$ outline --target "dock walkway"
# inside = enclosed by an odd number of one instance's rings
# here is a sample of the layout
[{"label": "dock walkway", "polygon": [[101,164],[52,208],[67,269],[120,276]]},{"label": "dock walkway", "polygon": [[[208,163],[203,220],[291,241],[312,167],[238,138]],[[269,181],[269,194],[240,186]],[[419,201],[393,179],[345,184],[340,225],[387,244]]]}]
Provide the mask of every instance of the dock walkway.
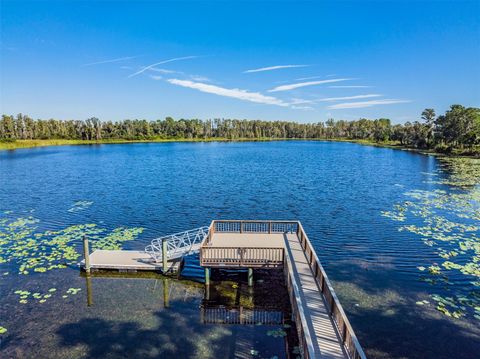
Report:
[{"label": "dock walkway", "polygon": [[294,236],[290,235],[285,237],[285,248],[292,261],[292,270],[299,289],[299,294],[303,307],[303,312],[311,338],[315,355],[314,358],[348,358],[343,350],[340,339],[335,329],[335,325],[329,315],[328,310],[320,293],[317,283],[301,246],[298,236]]}]

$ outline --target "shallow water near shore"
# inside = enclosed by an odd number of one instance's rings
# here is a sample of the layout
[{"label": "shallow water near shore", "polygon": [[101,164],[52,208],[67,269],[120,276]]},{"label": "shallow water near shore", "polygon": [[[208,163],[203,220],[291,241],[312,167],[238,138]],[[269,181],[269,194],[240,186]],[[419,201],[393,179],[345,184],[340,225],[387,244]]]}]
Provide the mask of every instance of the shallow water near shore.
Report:
[{"label": "shallow water near shore", "polygon": [[[210,224],[211,219],[297,219],[301,221],[368,356],[374,358],[473,358],[480,349],[480,304],[479,159],[441,159],[414,153],[347,143],[299,142],[237,143],[171,143],[51,147],[0,152],[0,326],[7,330],[1,335],[0,351],[13,358],[44,357],[204,357],[227,358],[236,356],[270,358],[296,354],[294,332],[288,320],[288,303],[280,277],[259,272],[253,293],[246,287],[244,276],[216,275],[210,293],[199,283],[154,277],[144,278],[100,276],[88,282],[78,272],[81,234],[87,233],[96,248],[143,249],[154,237]],[[205,323],[204,308],[212,308],[223,315],[233,317],[240,307],[280,313],[286,322],[278,325],[246,325]]]}]

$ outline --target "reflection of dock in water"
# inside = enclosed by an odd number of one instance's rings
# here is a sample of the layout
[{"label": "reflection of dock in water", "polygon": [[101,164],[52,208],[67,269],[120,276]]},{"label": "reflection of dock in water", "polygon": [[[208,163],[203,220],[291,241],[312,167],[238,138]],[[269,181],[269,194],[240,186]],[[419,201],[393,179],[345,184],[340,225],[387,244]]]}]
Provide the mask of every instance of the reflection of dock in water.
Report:
[{"label": "reflection of dock in water", "polygon": [[284,314],[280,311],[256,309],[246,309],[241,306],[237,308],[228,308],[220,306],[214,307],[210,307],[203,305],[201,306],[202,322],[205,324],[230,324],[253,325],[281,325],[284,321]]}]

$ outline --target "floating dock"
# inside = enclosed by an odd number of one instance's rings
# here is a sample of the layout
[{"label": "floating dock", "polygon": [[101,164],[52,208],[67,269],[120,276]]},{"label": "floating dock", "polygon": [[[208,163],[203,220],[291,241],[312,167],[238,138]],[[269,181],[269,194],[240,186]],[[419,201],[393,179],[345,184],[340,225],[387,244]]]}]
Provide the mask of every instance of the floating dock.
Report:
[{"label": "floating dock", "polygon": [[[163,271],[163,263],[155,261],[152,256],[144,251],[126,250],[94,250],[89,256],[89,264],[91,270],[108,270],[129,271],[133,272],[138,271]],[[176,259],[168,262],[167,267],[170,272],[177,272],[181,263],[181,259]],[[82,268],[85,268],[85,259],[80,264]]]}]

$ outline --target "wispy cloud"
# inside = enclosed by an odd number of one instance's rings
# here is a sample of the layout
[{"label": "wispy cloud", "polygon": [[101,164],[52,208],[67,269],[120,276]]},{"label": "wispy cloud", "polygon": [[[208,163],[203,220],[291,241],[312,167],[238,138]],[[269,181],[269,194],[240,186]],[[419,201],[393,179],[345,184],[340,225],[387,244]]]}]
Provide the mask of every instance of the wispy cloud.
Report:
[{"label": "wispy cloud", "polygon": [[152,71],[165,74],[169,74],[180,73],[180,72],[172,70],[165,69],[161,68],[152,67],[147,70]]},{"label": "wispy cloud", "polygon": [[333,86],[329,86],[329,88],[370,88],[373,86],[356,85],[337,85]]},{"label": "wispy cloud", "polygon": [[105,60],[89,63],[81,65],[82,66],[89,66],[101,64],[112,63],[124,61],[140,57],[138,56],[131,56],[127,57],[124,57],[112,59]]},{"label": "wispy cloud", "polygon": [[295,81],[302,81],[316,79],[320,78],[324,78],[326,76],[311,76],[309,77],[304,77],[295,79]]},{"label": "wispy cloud", "polygon": [[168,79],[167,81],[172,84],[188,88],[195,89],[199,91],[213,94],[226,97],[235,98],[241,100],[264,104],[275,105],[284,107],[288,107],[289,103],[283,101],[277,98],[270,96],[266,96],[260,93],[256,92],[250,92],[246,90],[238,89],[237,88],[229,89],[209,84],[187,80],[173,79]]},{"label": "wispy cloud", "polygon": [[366,94],[364,95],[360,95],[341,97],[321,98],[316,100],[316,101],[321,102],[330,102],[347,100],[351,100],[369,98],[380,97],[384,95],[378,94]]},{"label": "wispy cloud", "polygon": [[151,78],[154,80],[159,80],[163,79],[163,77],[158,75],[150,75],[150,79]]},{"label": "wispy cloud", "polygon": [[350,80],[352,80],[348,78],[342,78],[338,79],[331,79],[316,81],[301,82],[292,84],[278,86],[268,91],[269,92],[287,91],[303,87],[310,86],[319,85],[328,83],[332,83]]},{"label": "wispy cloud", "polygon": [[197,82],[213,82],[210,79],[204,76],[200,75],[189,75],[190,79]]},{"label": "wispy cloud", "polygon": [[197,58],[199,56],[186,56],[184,57],[174,58],[155,63],[144,67],[138,71],[128,76],[128,78],[130,78],[138,75],[142,73],[159,65],[160,65],[176,61],[191,59]]},{"label": "wispy cloud", "polygon": [[331,110],[342,109],[363,108],[370,107],[378,105],[386,105],[391,104],[406,103],[411,102],[410,100],[388,99],[385,99],[381,100],[377,100],[358,102],[353,102],[341,103],[333,105],[328,106],[327,109],[333,109]]},{"label": "wispy cloud", "polygon": [[277,66],[264,67],[262,68],[252,69],[244,71],[244,73],[251,73],[269,71],[283,69],[289,68],[293,68],[306,67],[310,65],[275,65]]}]

